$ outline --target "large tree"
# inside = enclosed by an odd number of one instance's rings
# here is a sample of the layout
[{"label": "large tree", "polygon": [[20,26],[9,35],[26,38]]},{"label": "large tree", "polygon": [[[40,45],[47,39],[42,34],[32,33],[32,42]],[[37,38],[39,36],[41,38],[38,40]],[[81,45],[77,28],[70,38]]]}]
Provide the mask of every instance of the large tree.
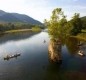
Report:
[{"label": "large tree", "polygon": [[49,35],[52,37],[50,38],[57,39],[59,35],[60,34],[64,34],[64,29],[66,22],[67,24],[66,15],[65,17],[64,13],[61,8],[57,8],[52,11],[52,16],[51,16],[49,21],[45,20],[45,23],[47,23]]}]

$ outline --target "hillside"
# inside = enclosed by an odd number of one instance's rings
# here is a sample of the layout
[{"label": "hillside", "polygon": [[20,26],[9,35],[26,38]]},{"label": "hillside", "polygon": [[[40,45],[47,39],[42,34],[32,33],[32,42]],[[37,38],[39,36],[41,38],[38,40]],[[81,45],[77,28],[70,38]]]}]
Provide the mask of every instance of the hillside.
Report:
[{"label": "hillside", "polygon": [[86,16],[82,17],[81,18],[81,19],[86,21]]},{"label": "hillside", "polygon": [[14,13],[10,13],[0,10],[0,22],[9,22],[7,23],[12,22],[10,23],[14,22],[12,23],[17,22],[26,23],[30,24],[39,25],[44,25],[42,23],[26,15],[22,14]]}]

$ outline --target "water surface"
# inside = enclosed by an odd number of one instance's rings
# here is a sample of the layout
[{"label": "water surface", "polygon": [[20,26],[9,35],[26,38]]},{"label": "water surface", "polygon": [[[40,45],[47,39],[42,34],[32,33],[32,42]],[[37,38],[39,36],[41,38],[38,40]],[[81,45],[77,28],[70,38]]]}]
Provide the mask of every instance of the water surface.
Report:
[{"label": "water surface", "polygon": [[[82,49],[85,53],[86,51],[86,43],[85,41],[81,41],[77,39],[71,39],[67,40],[65,44],[62,47],[62,53],[61,51],[62,57],[62,64],[55,64],[50,62],[49,60],[48,53],[49,37],[47,33],[46,32],[34,33],[29,33],[25,32],[27,33],[8,34],[4,35],[0,37],[0,80],[75,80],[73,79],[80,80],[85,80],[86,78],[86,56],[82,57],[78,55],[77,54],[78,50]],[[3,57],[7,55],[10,55],[15,54],[17,53],[21,53],[21,56],[7,60],[4,60]],[[80,42],[84,44],[79,48],[78,49],[77,44]],[[44,41],[44,40],[46,40],[45,44]]]}]

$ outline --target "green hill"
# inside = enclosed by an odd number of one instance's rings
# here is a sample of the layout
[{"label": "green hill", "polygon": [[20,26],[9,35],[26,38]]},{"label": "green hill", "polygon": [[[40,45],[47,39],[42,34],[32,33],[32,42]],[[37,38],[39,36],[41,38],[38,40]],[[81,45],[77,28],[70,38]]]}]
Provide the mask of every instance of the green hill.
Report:
[{"label": "green hill", "polygon": [[0,23],[3,23],[1,22],[6,23],[13,23],[17,22],[22,23],[26,23],[36,25],[44,25],[42,23],[24,14],[12,13],[10,13],[0,10]]}]

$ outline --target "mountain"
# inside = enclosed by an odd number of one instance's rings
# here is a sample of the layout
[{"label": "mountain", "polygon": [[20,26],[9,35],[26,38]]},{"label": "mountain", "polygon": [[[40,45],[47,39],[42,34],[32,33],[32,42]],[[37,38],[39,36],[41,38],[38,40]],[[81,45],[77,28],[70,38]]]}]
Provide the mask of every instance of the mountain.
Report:
[{"label": "mountain", "polygon": [[86,21],[86,16],[80,18],[85,21]]},{"label": "mountain", "polygon": [[7,13],[1,10],[0,11],[0,16],[5,15],[3,14]]},{"label": "mountain", "polygon": [[2,10],[0,10],[0,22],[14,22],[12,23],[17,22],[26,23],[38,25],[44,25],[42,23],[24,14],[14,13],[9,13]]}]

